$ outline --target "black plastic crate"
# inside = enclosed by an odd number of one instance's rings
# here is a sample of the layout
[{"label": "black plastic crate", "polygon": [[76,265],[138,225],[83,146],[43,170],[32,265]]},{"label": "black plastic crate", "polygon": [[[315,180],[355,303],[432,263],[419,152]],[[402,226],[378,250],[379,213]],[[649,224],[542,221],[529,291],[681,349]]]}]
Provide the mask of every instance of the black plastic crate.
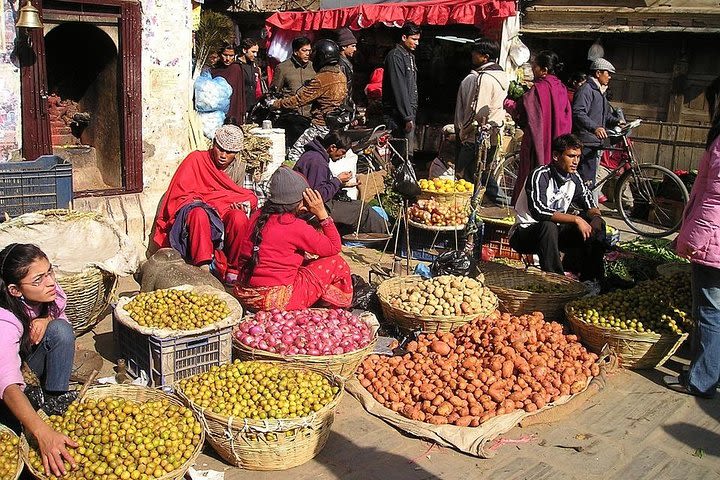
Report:
[{"label": "black plastic crate", "polygon": [[56,155],[44,155],[33,161],[10,162],[0,163],[0,215],[6,214],[12,217],[27,213],[45,209],[70,208],[73,196],[72,183],[72,165]]}]

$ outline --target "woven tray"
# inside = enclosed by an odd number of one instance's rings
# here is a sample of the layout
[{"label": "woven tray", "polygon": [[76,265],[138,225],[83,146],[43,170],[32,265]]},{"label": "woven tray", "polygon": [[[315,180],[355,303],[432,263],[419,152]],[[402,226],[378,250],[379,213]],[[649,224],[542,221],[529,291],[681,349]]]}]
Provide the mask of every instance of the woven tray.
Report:
[{"label": "woven tray", "polygon": [[[236,325],[233,330],[233,345],[234,357],[244,361],[263,360],[285,362],[312,367],[319,370],[328,371],[344,379],[352,375],[365,357],[373,351],[377,342],[377,332],[380,325],[375,315],[370,312],[365,312],[359,316],[370,326],[373,336],[371,341],[365,348],[339,355],[320,356],[308,355],[283,355],[249,347],[238,340],[236,334],[240,324]],[[252,317],[248,316],[244,321]]]},{"label": "woven tray", "polygon": [[[480,272],[484,274],[486,285],[497,295],[500,302],[500,310],[515,315],[519,315],[536,311],[542,312],[547,320],[562,322],[564,315],[564,308],[566,304],[587,294],[587,288],[583,284],[562,275],[538,271],[519,269],[492,262],[481,262],[477,267]],[[523,290],[523,287],[531,283],[545,283],[561,285],[568,291],[555,293],[540,293]]]},{"label": "woven tray", "polygon": [[656,269],[658,274],[663,277],[671,277],[676,274],[685,274],[689,276],[691,273],[691,263],[669,262],[657,266]]},{"label": "woven tray", "polygon": [[[90,399],[97,400],[108,397],[118,397],[128,400],[140,403],[148,401],[165,400],[177,405],[183,405],[183,403],[176,397],[157,389],[132,385],[102,385],[89,388],[82,399],[86,400]],[[200,453],[204,444],[205,432],[201,432],[201,439],[196,446],[191,457],[179,468],[157,478],[156,480],[182,480],[190,467],[195,464],[196,460]],[[29,445],[24,433],[21,437],[21,445],[22,457],[31,473],[39,480],[47,480],[51,479],[43,472],[37,471],[31,465],[28,454],[29,450]],[[47,417],[43,411],[37,412],[44,421]]]},{"label": "woven tray", "polygon": [[306,417],[290,419],[257,420],[229,417],[208,411],[196,405],[179,390],[175,393],[200,417],[207,434],[206,438],[215,451],[230,464],[249,470],[270,471],[285,470],[303,464],[317,455],[326,444],[335,415],[335,410],[343,394],[344,384],[342,380],[334,375],[311,368],[282,363],[282,368],[314,370],[324,376],[340,389],[334,399],[318,411]]},{"label": "woven tray", "polygon": [[[3,478],[3,480],[18,480],[23,470],[24,466],[24,461],[23,461],[21,444],[19,442],[17,452],[17,467],[14,476],[8,477]],[[17,435],[9,428],[2,424],[0,424],[0,432],[4,432],[8,433],[17,438]]]},{"label": "woven tray", "polygon": [[493,307],[486,312],[480,312],[475,314],[452,316],[434,316],[414,314],[397,308],[390,304],[391,298],[398,296],[403,287],[418,283],[424,280],[419,276],[404,276],[391,278],[381,283],[378,288],[377,293],[385,319],[393,323],[403,330],[408,331],[419,330],[425,332],[447,332],[481,317],[486,317],[499,306],[496,298]]},{"label": "woven tray", "polygon": [[617,330],[605,328],[584,322],[573,314],[566,305],[565,310],[566,316],[574,332],[591,351],[599,353],[606,344],[615,353],[622,367],[633,369],[652,369],[665,363],[688,337],[687,333],[680,335],[669,333],[656,334],[652,333],[642,333],[626,330]]}]

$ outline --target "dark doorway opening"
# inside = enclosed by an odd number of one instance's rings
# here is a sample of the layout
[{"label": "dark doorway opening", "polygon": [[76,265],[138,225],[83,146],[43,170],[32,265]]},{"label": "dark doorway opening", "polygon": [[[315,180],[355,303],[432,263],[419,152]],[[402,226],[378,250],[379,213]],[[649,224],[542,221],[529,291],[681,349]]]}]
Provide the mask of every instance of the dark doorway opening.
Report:
[{"label": "dark doorway opening", "polygon": [[70,160],[73,164],[75,191],[108,189],[122,187],[121,119],[119,97],[119,73],[118,49],[110,35],[94,24],[86,22],[63,22],[48,32],[45,37],[45,54],[47,74],[52,142],[54,152]]}]

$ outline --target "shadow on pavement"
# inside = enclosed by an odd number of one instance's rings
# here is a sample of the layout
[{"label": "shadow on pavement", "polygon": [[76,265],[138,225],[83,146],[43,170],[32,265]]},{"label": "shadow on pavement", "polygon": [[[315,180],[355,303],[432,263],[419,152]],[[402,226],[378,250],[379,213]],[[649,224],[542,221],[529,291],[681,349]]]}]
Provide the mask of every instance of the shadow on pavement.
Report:
[{"label": "shadow on pavement", "polygon": [[331,431],[327,444],[321,453],[314,460],[323,464],[334,474],[334,478],[345,480],[430,480],[441,478],[427,471],[411,459],[372,447],[360,447],[351,440],[343,435],[334,431]]}]

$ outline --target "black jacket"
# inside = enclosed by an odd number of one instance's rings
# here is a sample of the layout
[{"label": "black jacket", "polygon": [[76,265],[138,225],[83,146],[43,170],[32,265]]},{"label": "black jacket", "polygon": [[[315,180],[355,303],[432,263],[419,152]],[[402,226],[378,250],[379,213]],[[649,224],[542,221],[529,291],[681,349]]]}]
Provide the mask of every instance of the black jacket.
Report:
[{"label": "black jacket", "polygon": [[604,128],[616,126],[620,120],[614,112],[604,94],[601,92],[599,87],[594,80],[588,78],[588,81],[579,88],[575,94],[572,107],[573,117],[573,131],[579,138],[585,146],[598,146],[603,143],[594,133],[595,129],[602,127]]},{"label": "black jacket", "polygon": [[418,104],[417,75],[417,68],[414,55],[402,45],[397,45],[385,57],[382,93],[383,112],[405,121],[415,121]]},{"label": "black jacket", "polygon": [[342,55],[341,54],[339,65],[341,70],[345,76],[347,80],[347,84],[348,98],[352,100],[353,90],[353,75],[354,73],[352,64],[348,58]]}]

